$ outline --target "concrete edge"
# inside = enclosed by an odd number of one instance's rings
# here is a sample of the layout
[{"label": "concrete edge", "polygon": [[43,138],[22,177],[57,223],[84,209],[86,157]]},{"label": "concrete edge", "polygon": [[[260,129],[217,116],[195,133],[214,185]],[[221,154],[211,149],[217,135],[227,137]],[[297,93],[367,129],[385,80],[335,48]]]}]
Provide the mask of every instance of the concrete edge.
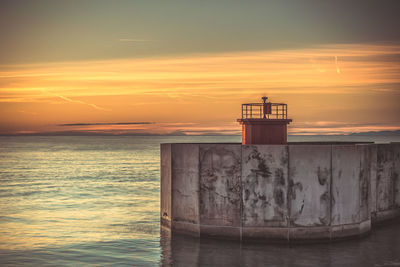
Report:
[{"label": "concrete edge", "polygon": [[383,211],[377,211],[373,214],[372,219],[372,224],[378,224],[383,223],[389,220],[395,219],[400,217],[400,208],[398,208],[396,209],[389,210]]},{"label": "concrete edge", "polygon": [[[177,233],[186,234],[191,236],[212,238],[230,240],[239,240],[244,242],[251,241],[266,243],[273,242],[326,242],[344,239],[360,237],[370,233],[371,229],[371,220],[367,220],[362,222],[350,224],[331,226],[303,227],[242,227],[224,226],[202,225],[186,222],[173,221],[171,224],[170,230]],[[168,227],[168,223],[163,223],[162,227]]]}]

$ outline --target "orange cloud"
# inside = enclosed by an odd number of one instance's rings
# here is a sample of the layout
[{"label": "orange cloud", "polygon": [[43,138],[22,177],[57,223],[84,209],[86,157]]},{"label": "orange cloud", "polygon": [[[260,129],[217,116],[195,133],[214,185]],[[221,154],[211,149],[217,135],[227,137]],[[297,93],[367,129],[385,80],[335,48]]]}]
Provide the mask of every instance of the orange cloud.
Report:
[{"label": "orange cloud", "polygon": [[[240,132],[240,127],[234,121],[240,114],[240,104],[244,102],[255,102],[262,95],[267,94],[272,101],[289,103],[289,116],[295,120],[290,129],[305,129],[299,125],[307,121],[343,121],[350,126],[341,130],[349,132],[355,129],[354,123],[360,123],[368,128],[377,123],[385,123],[385,129],[399,126],[400,75],[400,45],[349,44],[313,47],[305,49],[212,54],[157,58],[127,59],[4,66],[0,66],[0,109],[2,113],[0,132],[57,130],[56,124],[83,122],[138,121],[155,121],[157,125],[147,125],[145,130],[163,132],[175,130],[184,131],[223,131]],[[183,123],[191,122],[197,124],[171,127],[160,126],[166,122]],[[309,131],[323,133],[325,128],[306,126]],[[325,129],[338,129],[336,125],[328,125]]]}]

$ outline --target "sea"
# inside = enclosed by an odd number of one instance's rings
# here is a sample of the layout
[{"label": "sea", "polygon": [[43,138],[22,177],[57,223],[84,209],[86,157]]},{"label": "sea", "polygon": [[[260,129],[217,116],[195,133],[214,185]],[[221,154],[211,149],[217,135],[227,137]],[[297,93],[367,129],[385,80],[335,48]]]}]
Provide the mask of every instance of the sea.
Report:
[{"label": "sea", "polygon": [[[187,142],[206,143],[241,142],[241,136],[1,136],[0,141],[0,266],[400,266],[400,222],[393,222],[375,229],[369,236],[360,239],[329,243],[297,245],[269,244],[244,244],[208,239],[200,239],[176,235],[160,229],[160,143]],[[374,141],[378,143],[400,142],[400,136],[289,136],[289,141]]]}]

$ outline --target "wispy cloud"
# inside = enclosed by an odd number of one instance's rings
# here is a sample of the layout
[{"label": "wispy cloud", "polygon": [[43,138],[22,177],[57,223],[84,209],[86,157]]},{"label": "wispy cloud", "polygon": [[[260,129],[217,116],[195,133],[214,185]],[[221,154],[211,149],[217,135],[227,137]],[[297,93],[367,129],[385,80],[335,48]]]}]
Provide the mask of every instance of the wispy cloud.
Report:
[{"label": "wispy cloud", "polygon": [[358,132],[381,131],[395,131],[400,129],[400,122],[391,124],[387,123],[357,123],[330,121],[319,121],[315,122],[297,122],[294,126],[289,128],[289,134],[306,134],[310,135],[321,134],[346,134]]},{"label": "wispy cloud", "polygon": [[[344,132],[361,127],[371,127],[378,122],[389,129],[399,123],[398,115],[400,111],[400,45],[350,44],[335,44],[301,49],[194,55],[174,57],[119,59],[113,60],[22,65],[1,68],[0,105],[2,118],[15,117],[12,125],[33,125],[29,117],[17,110],[37,113],[42,124],[34,127],[41,127],[74,121],[156,121],[155,125],[89,125],[95,128],[118,128],[124,132],[129,127],[153,132],[180,131],[206,131],[241,130],[235,121],[240,115],[240,103],[258,101],[261,95],[267,94],[273,102],[286,102],[289,106],[289,116],[294,120],[288,129],[309,129],[315,132],[323,132],[341,128]],[[144,42],[152,40],[124,38],[120,42]],[[328,124],[317,124],[322,121],[341,122],[342,125]],[[0,124],[11,125],[6,119],[1,119]],[[162,125],[172,121],[178,125]],[[67,105],[73,102],[80,105]],[[189,122],[193,125],[184,125]]]},{"label": "wispy cloud", "polygon": [[98,106],[94,104],[85,102],[80,100],[74,100],[70,98],[60,95],[58,95],[56,96],[68,102],[82,104],[87,105],[95,109],[105,111],[111,111],[110,109],[106,109]]},{"label": "wispy cloud", "polygon": [[106,123],[78,123],[60,124],[56,125],[59,126],[92,126],[97,125],[95,126],[104,125],[139,125],[156,124],[153,122],[110,122]]},{"label": "wispy cloud", "polygon": [[138,42],[136,43],[151,42],[155,40],[144,39],[140,39],[126,38],[122,38],[118,40],[121,42]]},{"label": "wispy cloud", "polygon": [[37,115],[39,114],[35,112],[31,112],[23,110],[17,110],[17,112],[30,115]]},{"label": "wispy cloud", "polygon": [[341,73],[340,69],[338,65],[338,58],[339,57],[335,56],[335,62],[336,70],[337,74],[340,74]]}]

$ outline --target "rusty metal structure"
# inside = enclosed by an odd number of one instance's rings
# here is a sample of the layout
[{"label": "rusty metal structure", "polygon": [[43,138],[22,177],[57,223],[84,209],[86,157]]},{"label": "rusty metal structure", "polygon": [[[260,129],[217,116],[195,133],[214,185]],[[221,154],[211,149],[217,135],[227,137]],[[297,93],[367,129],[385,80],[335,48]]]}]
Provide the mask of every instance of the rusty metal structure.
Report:
[{"label": "rusty metal structure", "polygon": [[262,97],[262,103],[248,103],[242,104],[242,118],[237,120],[242,126],[242,144],[287,144],[287,126],[292,120],[287,118],[287,104],[281,103],[275,103],[267,102],[268,98],[265,96]]}]

